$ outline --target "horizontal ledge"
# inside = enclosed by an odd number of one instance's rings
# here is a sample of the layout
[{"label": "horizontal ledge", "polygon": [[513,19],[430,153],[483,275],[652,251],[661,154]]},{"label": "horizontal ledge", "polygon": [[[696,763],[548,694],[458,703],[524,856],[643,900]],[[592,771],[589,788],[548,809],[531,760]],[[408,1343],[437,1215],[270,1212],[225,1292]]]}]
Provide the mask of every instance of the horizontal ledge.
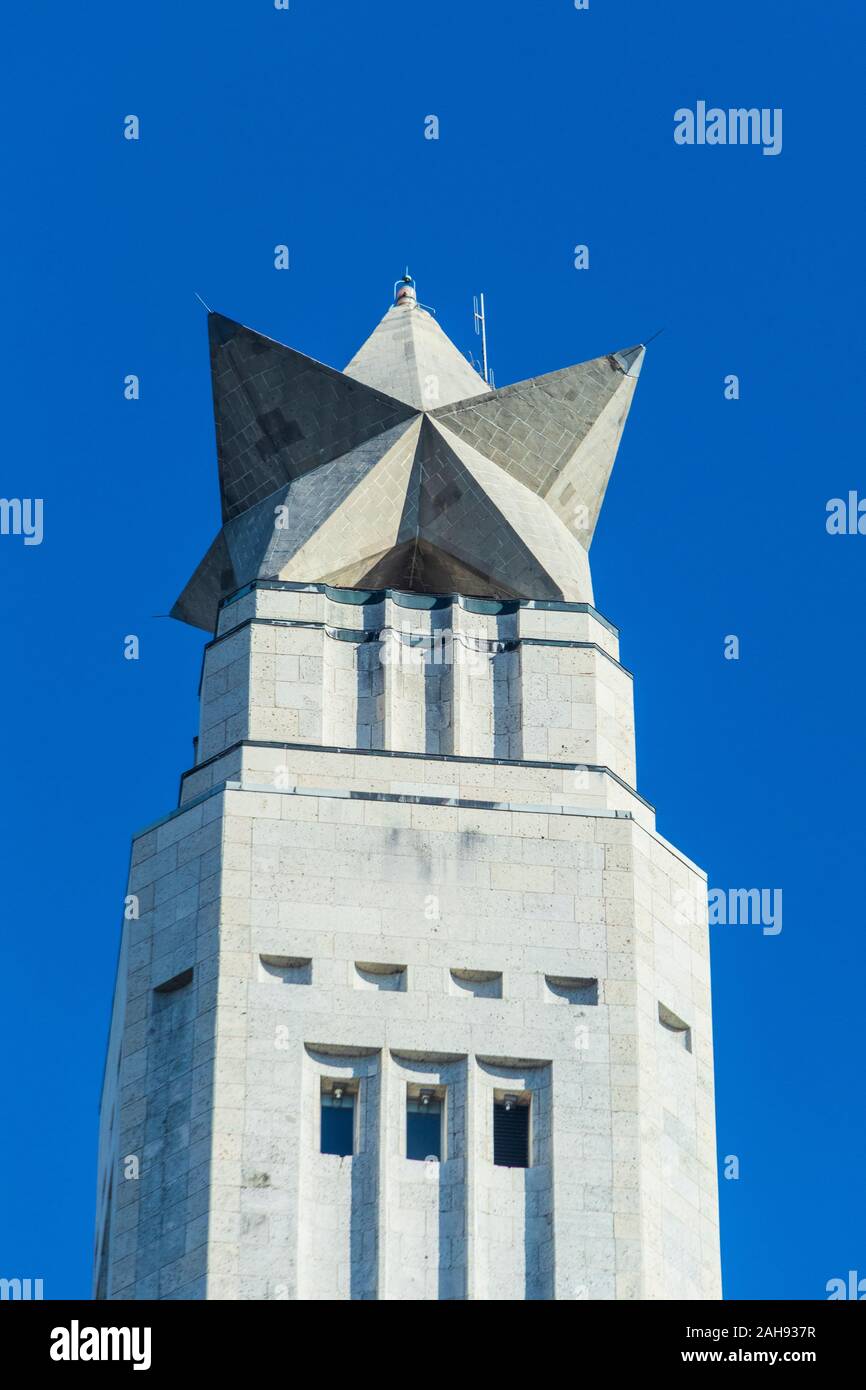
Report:
[{"label": "horizontal ledge", "polygon": [[[558,804],[533,804],[482,801],[471,799],[450,798],[400,793],[362,791],[344,788],[319,788],[309,787],[279,788],[269,784],[242,783],[235,780],[225,780],[192,798],[162,817],[133,832],[133,841],[169,823],[224,792],[240,792],[262,795],[321,797],[329,799],[372,801],[452,807],[470,810],[496,810],[538,815],[560,815],[602,819],[634,820],[633,813],[624,810],[605,808],[592,808]],[[675,847],[663,841],[670,850],[685,863],[692,864]],[[655,839],[663,839],[655,833]]]},{"label": "horizontal ledge", "polygon": [[488,765],[536,769],[595,772],[610,777],[652,813],[655,808],[621,777],[606,766],[544,760],[518,759],[422,752],[406,750],[372,749],[305,743],[244,739],[235,743],[182,773],[180,781],[181,795],[185,779],[245,747],[280,749],[303,752],[350,754],[354,756],[391,758],[461,765]]},{"label": "horizontal ledge", "polygon": [[271,579],[258,579],[249,582],[222,599],[219,606],[221,610],[258,588],[278,591],[320,593],[335,601],[360,606],[380,604],[388,598],[398,606],[417,609],[437,609],[456,604],[470,612],[495,615],[515,612],[522,608],[541,611],[585,612],[593,616],[614,634],[618,636],[618,629],[589,603],[549,599],[510,599],[453,594],[424,594],[394,589],[370,590],[337,587],[323,582],[309,583]]},{"label": "horizontal ledge", "polygon": [[[243,791],[258,794],[324,796],[330,799],[351,799],[393,801],[421,804],[453,805],[466,809],[503,809],[533,814],[562,815],[601,819],[635,820],[632,813],[624,810],[601,808],[585,808],[549,804],[527,805],[516,803],[490,803],[388,793],[361,792],[344,788],[332,789],[299,788],[287,789],[225,781],[201,793],[133,834],[133,841],[188,813],[192,809],[228,791]],[[688,868],[706,880],[706,872],[655,829],[643,827],[646,833]],[[310,745],[297,745],[309,751]],[[595,770],[609,773],[608,768]],[[639,801],[644,799],[633,793]]]},{"label": "horizontal ledge", "polygon": [[606,808],[587,808],[557,804],[529,804],[431,796],[418,794],[379,792],[339,788],[319,788],[309,787],[279,788],[266,784],[226,781],[219,789],[264,795],[284,795],[346,800],[397,803],[424,806],[437,806],[468,810],[487,810],[538,815],[571,815],[598,818],[633,820],[632,812]]},{"label": "horizontal ledge", "polygon": [[517,650],[522,646],[534,646],[558,648],[594,650],[606,658],[630,679],[634,680],[633,673],[596,642],[582,640],[525,636],[505,639],[487,638],[445,629],[407,633],[390,626],[379,628],[361,629],[336,627],[323,621],[252,616],[210,640],[204,647],[205,653],[252,625],[321,631],[334,640],[364,644],[381,640],[383,636],[394,637],[404,645],[420,648],[426,644],[435,647],[444,646],[444,633],[448,631],[450,639],[469,649],[479,651],[504,652]]}]

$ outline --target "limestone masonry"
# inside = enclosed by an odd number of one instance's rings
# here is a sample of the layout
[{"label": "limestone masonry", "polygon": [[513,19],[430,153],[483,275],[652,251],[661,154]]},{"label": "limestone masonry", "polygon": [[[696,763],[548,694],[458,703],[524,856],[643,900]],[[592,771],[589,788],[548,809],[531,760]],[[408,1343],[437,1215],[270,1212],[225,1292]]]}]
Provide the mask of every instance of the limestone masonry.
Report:
[{"label": "limestone masonry", "polygon": [[95,1289],[97,1299],[343,1300],[712,1299],[720,1297],[706,876],[656,832],[654,811],[636,792],[632,677],[620,662],[617,630],[594,608],[588,550],[643,358],[641,346],[493,391],[416,299],[407,279],[383,320],[342,374],[214,313],[209,319],[223,526],[174,608],[174,615],[207,631],[195,765],[182,775],[178,808],[134,840],[101,1114]]}]

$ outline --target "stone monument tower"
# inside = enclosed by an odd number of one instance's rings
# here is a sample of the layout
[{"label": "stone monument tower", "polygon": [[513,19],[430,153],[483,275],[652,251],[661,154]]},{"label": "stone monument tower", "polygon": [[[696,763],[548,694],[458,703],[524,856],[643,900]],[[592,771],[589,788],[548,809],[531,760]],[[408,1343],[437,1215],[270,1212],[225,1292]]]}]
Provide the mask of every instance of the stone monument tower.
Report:
[{"label": "stone monument tower", "polygon": [[638,346],[500,389],[491,389],[419,304],[407,277],[384,318],[342,373],[214,313],[209,323],[223,526],[172,611],[207,632],[195,764],[182,775],[178,808],[135,837],[102,1104],[95,1293],[106,1299],[348,1300],[711,1299],[720,1297],[706,876],[656,831],[654,809],[636,792],[632,677],[620,662],[617,628],[594,607],[588,550],[645,351]]}]

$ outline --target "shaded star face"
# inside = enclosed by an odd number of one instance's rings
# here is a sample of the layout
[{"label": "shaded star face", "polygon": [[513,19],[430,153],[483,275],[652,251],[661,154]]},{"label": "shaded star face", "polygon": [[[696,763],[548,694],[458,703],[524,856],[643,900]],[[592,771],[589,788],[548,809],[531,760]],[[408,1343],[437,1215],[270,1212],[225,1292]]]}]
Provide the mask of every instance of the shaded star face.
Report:
[{"label": "shaded star face", "polygon": [[421,592],[593,602],[588,551],[643,357],[642,346],[492,391],[425,311],[412,301],[395,304],[342,373],[214,313],[208,316],[223,527],[172,610],[174,616],[213,632],[221,597],[256,578]]}]

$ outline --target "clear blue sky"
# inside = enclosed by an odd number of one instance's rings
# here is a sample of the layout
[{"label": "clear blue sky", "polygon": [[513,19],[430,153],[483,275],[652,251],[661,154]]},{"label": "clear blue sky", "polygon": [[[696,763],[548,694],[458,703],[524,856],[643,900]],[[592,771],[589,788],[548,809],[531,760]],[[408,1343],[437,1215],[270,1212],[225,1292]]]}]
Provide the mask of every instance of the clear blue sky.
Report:
[{"label": "clear blue sky", "polygon": [[[97,1107],[131,833],[173,808],[179,772],[191,763],[202,634],[163,618],[219,525],[204,310],[194,298],[340,368],[380,318],[406,262],[456,344],[472,348],[471,294],[485,290],[495,377],[501,385],[630,345],[654,335],[592,552],[598,607],[621,628],[623,660],[636,675],[639,788],[658,808],[660,830],[708,870],[712,886],[782,888],[783,933],[766,938],[756,926],[713,929],[713,969],[720,1153],[740,1156],[741,1179],[722,1183],[725,1290],[729,1297],[824,1298],[827,1279],[866,1266],[863,1207],[864,753],[864,537],[826,535],[826,500],[866,486],[863,446],[862,6],[854,1],[736,0],[713,6],[658,0],[596,0],[582,13],[568,0],[441,0],[435,5],[293,0],[287,14],[267,0],[156,0],[134,7],[91,0],[87,5],[17,6],[4,19],[8,47],[0,93],[4,140],[3,496],[45,498],[43,545],[0,536],[3,677],[2,1002],[5,1032],[0,1190],[0,1276],[44,1277],[46,1297],[89,1296]],[[784,109],[784,149],[675,146],[673,111],[697,103]],[[141,401],[122,400],[125,374],[141,376]],[[273,270],[274,244],[290,245],[291,271]],[[141,636],[140,661],[123,660],[125,634]],[[140,142],[122,139],[125,115],[141,117]],[[724,637],[740,636],[740,661],[723,660]],[[741,400],[724,400],[726,374],[740,375]],[[590,270],[573,269],[575,244],[590,246]],[[426,115],[439,115],[440,140],[422,138]]]}]

